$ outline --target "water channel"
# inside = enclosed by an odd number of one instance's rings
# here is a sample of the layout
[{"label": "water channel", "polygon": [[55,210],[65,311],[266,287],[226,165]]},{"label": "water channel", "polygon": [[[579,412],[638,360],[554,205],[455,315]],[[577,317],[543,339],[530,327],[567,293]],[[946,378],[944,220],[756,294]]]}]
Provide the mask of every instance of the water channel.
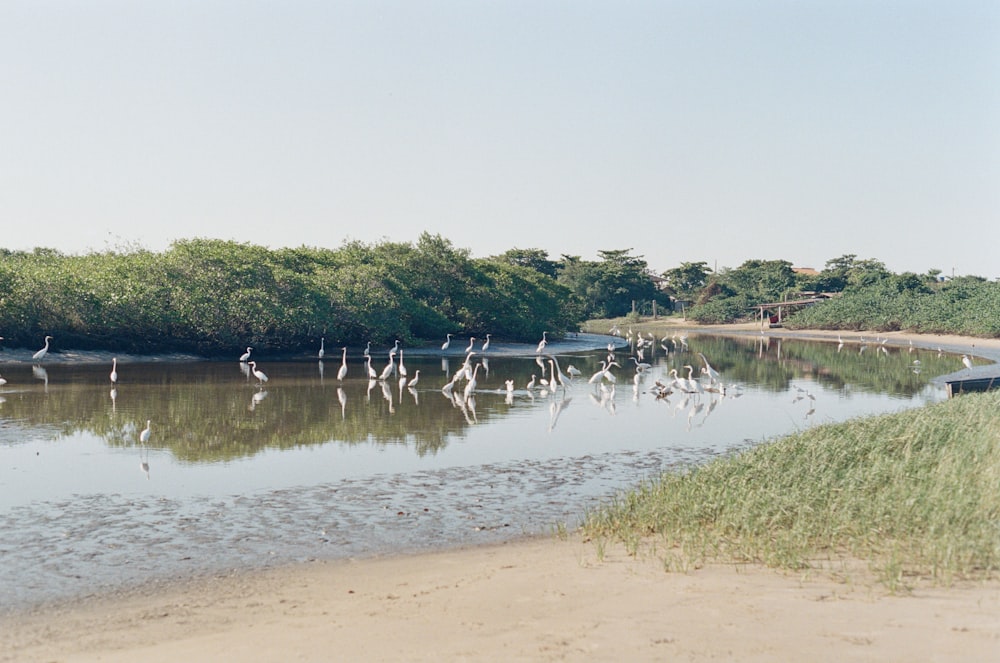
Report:
[{"label": "water channel", "polygon": [[[0,609],[14,609],[172,578],[315,559],[386,554],[495,542],[574,526],[587,508],[646,477],[818,424],[919,406],[947,397],[933,378],[962,368],[958,356],[934,350],[890,345],[699,335],[680,341],[656,339],[640,359],[652,366],[634,383],[638,356],[618,338],[588,336],[549,345],[553,364],[529,347],[499,344],[471,358],[478,386],[468,399],[462,381],[451,392],[441,391],[465,362],[464,348],[403,350],[408,378],[420,373],[416,387],[400,386],[398,374],[385,381],[370,380],[360,349],[347,355],[348,375],[338,381],[342,350],[328,348],[324,360],[269,361],[263,351],[256,358],[269,379],[263,384],[239,361],[158,360],[118,356],[119,383],[112,388],[110,355],[62,355],[40,364],[0,359],[0,485]],[[698,377],[706,359],[719,374],[722,389],[703,378],[704,393],[656,395],[655,381],[668,382],[670,369]],[[561,372],[581,371],[569,386],[550,389],[539,384],[556,362]],[[588,383],[608,356],[607,342],[615,343],[615,382]],[[389,359],[387,349],[372,352],[374,370],[381,372]],[[149,442],[139,442],[148,421]]]}]

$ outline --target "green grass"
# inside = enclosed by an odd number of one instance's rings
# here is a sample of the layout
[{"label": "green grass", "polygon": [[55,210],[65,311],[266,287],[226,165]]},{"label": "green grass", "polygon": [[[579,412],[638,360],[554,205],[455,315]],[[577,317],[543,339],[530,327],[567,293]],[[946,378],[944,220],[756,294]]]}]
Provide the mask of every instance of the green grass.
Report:
[{"label": "green grass", "polygon": [[642,549],[654,549],[668,569],[686,569],[711,561],[747,561],[788,569],[805,569],[831,560],[866,559],[890,588],[905,587],[915,576],[947,583],[959,578],[987,578],[1000,569],[1000,392],[969,394],[916,410],[818,427],[683,471],[663,475],[622,494],[587,514],[583,531],[603,547],[608,540],[619,540],[634,555]]}]

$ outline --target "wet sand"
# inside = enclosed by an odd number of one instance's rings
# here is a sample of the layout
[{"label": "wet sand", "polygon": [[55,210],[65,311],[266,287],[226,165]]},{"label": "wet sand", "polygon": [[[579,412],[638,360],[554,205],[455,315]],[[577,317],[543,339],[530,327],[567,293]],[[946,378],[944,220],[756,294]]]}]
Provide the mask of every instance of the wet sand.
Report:
[{"label": "wet sand", "polygon": [[[266,571],[244,572],[197,580],[168,582],[0,618],[0,661],[161,661],[496,660],[969,661],[1000,660],[1000,579],[942,587],[916,586],[912,591],[893,596],[870,575],[863,562],[849,561],[803,575],[754,566],[712,565],[682,573],[667,573],[655,554],[634,559],[611,547],[601,556],[595,544],[574,536],[538,538],[481,547],[377,559],[304,563]],[[920,345],[995,357],[1000,353],[1000,340],[913,336]],[[893,333],[892,343],[907,343],[911,337]],[[771,335],[816,336],[769,329]],[[755,327],[728,329],[735,333],[755,331]],[[705,332],[727,331],[713,326]]]}]

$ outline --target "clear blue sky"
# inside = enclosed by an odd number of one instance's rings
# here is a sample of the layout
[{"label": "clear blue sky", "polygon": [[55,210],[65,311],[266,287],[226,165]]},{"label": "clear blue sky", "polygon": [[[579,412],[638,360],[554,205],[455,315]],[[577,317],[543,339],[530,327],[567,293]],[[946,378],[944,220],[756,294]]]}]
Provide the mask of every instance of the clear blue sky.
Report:
[{"label": "clear blue sky", "polygon": [[337,2],[4,0],[0,13],[0,248],[52,247],[71,254],[137,244],[160,251],[178,238],[213,237],[265,245],[338,247],[345,241],[413,241],[425,230],[481,257],[523,247],[596,259],[598,250],[631,248],[659,272],[690,260],[731,268],[749,259],[781,259],[816,268],[845,253],[882,260],[892,270],[1000,277],[1000,2],[982,1],[770,0],[621,2],[416,0]]}]

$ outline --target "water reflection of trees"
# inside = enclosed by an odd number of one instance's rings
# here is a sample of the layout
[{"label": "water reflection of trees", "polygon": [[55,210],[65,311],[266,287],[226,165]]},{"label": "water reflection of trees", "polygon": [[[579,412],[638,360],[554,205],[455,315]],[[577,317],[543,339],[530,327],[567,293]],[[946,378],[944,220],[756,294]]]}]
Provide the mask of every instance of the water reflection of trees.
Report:
[{"label": "water reflection of trees", "polygon": [[[421,368],[420,392],[400,391],[394,379],[383,386],[361,379],[361,361],[352,359],[353,377],[342,383],[322,376],[313,364],[268,364],[271,381],[261,389],[230,364],[215,363],[118,365],[122,379],[112,400],[105,366],[60,365],[51,367],[44,387],[25,366],[4,367],[3,373],[10,381],[1,394],[0,420],[19,428],[44,429],[56,437],[88,432],[114,447],[133,447],[147,418],[154,422],[151,447],[168,449],[177,459],[190,462],[226,461],[254,455],[266,449],[285,449],[330,443],[346,445],[407,445],[420,455],[435,454],[475,422],[482,424],[506,415],[511,407],[549,407],[544,397],[508,403],[504,393],[504,380],[512,379],[520,393],[532,376],[542,377],[542,369],[534,357],[490,358],[491,371],[480,371],[474,418],[439,391],[450,376],[438,359],[406,359],[411,372]],[[658,346],[644,356],[657,376],[692,365],[697,375],[702,363],[697,353],[704,353],[725,383],[739,383],[778,393],[788,390],[795,380],[810,380],[830,388],[908,396],[922,392],[930,377],[956,370],[957,358],[932,351],[868,344],[839,344],[752,336],[734,337],[699,335],[690,337],[687,351],[665,353]],[[608,353],[602,350],[558,358],[564,373],[572,363],[583,372],[571,390],[583,392],[593,388],[586,383]],[[627,352],[618,352],[620,382],[627,382],[635,370]]]},{"label": "water reflection of trees", "polygon": [[842,389],[849,386],[852,390],[909,397],[922,392],[931,377],[950,373],[961,367],[955,356],[924,349],[895,346],[873,342],[862,344],[856,341],[840,345],[837,341],[825,342],[761,336],[738,336],[728,337],[700,335],[689,340],[691,352],[703,352],[727,380],[755,384],[773,391],[786,391],[793,380],[811,380],[833,389]]}]

